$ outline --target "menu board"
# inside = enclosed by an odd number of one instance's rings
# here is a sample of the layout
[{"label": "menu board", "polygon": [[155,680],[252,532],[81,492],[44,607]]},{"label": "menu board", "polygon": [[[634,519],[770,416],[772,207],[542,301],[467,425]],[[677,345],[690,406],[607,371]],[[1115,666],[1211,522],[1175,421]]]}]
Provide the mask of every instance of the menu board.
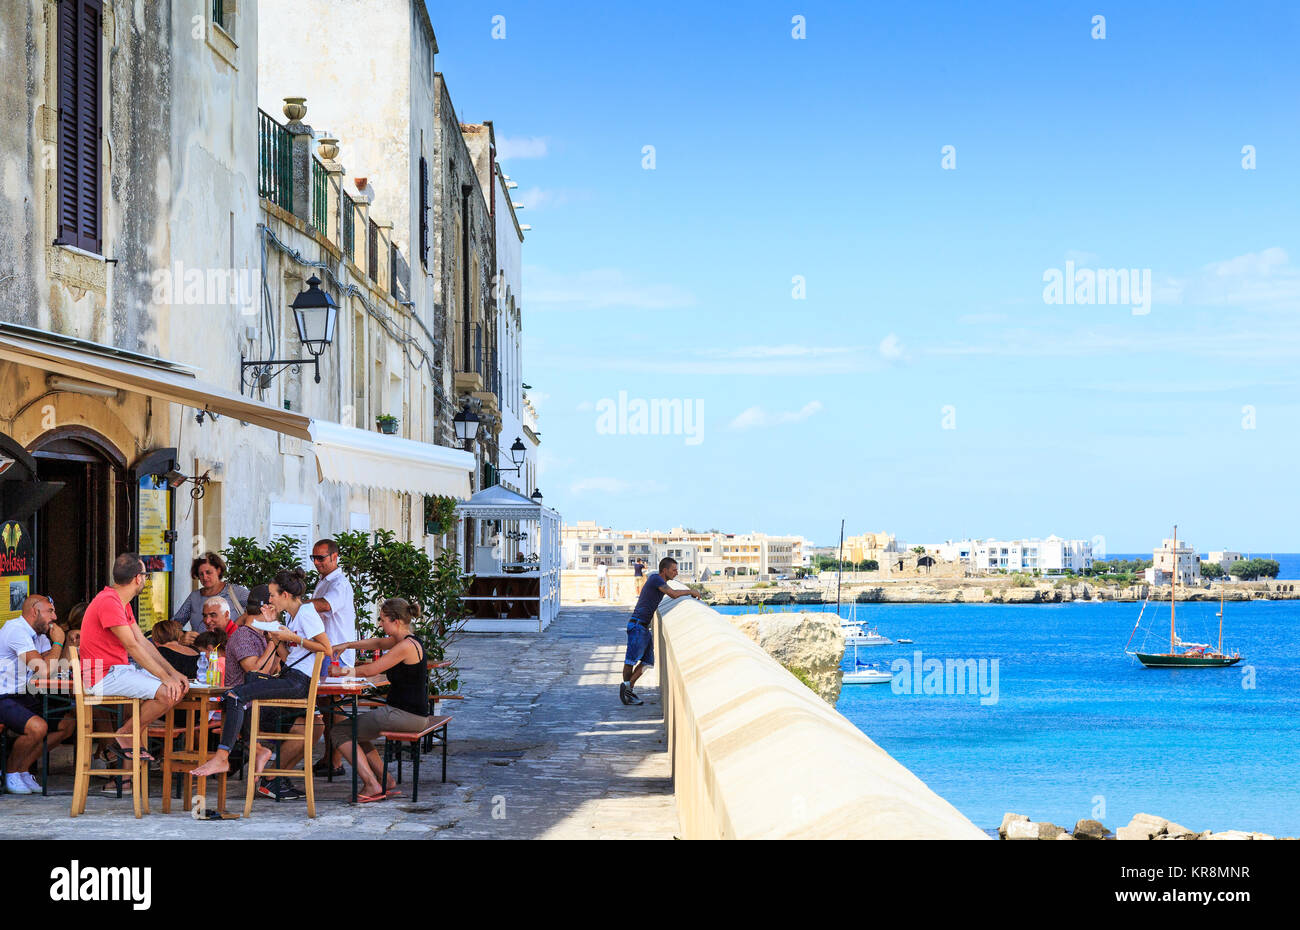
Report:
[{"label": "menu board", "polygon": [[155,623],[170,616],[170,602],[173,559],[169,537],[172,528],[171,491],[161,477],[146,475],[139,479],[138,512],[138,551],[145,563],[147,579],[138,599],[137,620],[142,630],[149,631]]},{"label": "menu board", "polygon": [[30,584],[33,561],[31,536],[24,524],[16,521],[8,521],[0,525],[0,624],[20,615],[23,602],[30,593]]}]

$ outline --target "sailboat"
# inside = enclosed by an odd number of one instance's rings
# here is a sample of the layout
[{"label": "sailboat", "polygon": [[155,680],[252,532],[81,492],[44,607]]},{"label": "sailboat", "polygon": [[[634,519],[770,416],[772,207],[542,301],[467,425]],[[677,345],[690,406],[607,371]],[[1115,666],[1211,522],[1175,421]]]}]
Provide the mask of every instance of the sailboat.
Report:
[{"label": "sailboat", "polygon": [[854,667],[852,671],[842,673],[842,683],[846,685],[851,684],[876,684],[889,682],[895,677],[893,672],[883,670],[874,664],[861,662],[857,655],[857,646],[854,645]]},{"label": "sailboat", "polygon": [[[1219,641],[1217,650],[1210,651],[1209,644],[1187,642],[1180,639],[1176,629],[1176,599],[1178,575],[1177,530],[1174,526],[1173,555],[1174,562],[1171,591],[1170,644],[1168,653],[1131,652],[1146,668],[1191,668],[1226,667],[1234,665],[1241,660],[1241,654],[1226,655],[1222,647],[1222,632],[1224,613],[1224,596],[1222,590],[1220,609],[1217,615],[1219,619]],[[1136,632],[1146,605],[1145,600],[1130,638],[1129,644]]]}]

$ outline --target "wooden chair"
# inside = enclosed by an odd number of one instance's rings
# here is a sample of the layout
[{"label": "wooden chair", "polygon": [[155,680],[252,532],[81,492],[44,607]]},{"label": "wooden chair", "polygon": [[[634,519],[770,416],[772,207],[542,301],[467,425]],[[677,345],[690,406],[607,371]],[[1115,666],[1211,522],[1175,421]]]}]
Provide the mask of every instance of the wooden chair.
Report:
[{"label": "wooden chair", "polygon": [[[196,777],[189,773],[191,769],[206,762],[210,755],[210,734],[221,730],[221,719],[208,721],[207,716],[212,707],[205,696],[201,701],[187,697],[165,715],[165,722],[151,724],[148,735],[161,738],[165,746],[162,767],[162,812],[169,813],[177,778],[183,776],[184,795],[176,795],[183,799],[183,809],[190,811],[194,793],[206,797],[206,777],[216,778],[218,789],[217,811],[225,813],[227,772],[213,776]],[[182,741],[181,749],[177,749],[175,743],[179,737]],[[179,726],[176,721],[178,715],[181,719]]]},{"label": "wooden chair", "polygon": [[[75,743],[74,787],[70,816],[74,818],[85,811],[90,776],[131,776],[131,789],[135,817],[140,818],[149,811],[148,796],[148,764],[139,757],[145,745],[144,736],[139,723],[140,699],[119,696],[93,697],[89,703],[84,690],[78,648],[68,645],[65,655],[72,668],[76,718]],[[117,732],[113,731],[102,732],[94,730],[94,710],[96,706],[109,707],[114,706],[129,709],[131,713],[131,739],[134,758],[128,762],[130,767],[114,769],[93,769],[93,740],[98,739],[111,739],[116,747]]]},{"label": "wooden chair", "polygon": [[[303,743],[303,770],[267,768],[255,778],[251,770],[246,777],[247,784],[244,817],[250,818],[259,776],[282,776],[304,779],[309,818],[316,818],[315,810],[312,759],[313,735],[317,692],[325,653],[317,652],[315,658],[308,692],[305,698],[253,700],[250,709],[250,737],[248,743],[248,758],[251,765],[255,757],[260,739],[284,742],[299,741]],[[304,731],[300,734],[289,733],[279,734],[259,733],[260,711],[262,707],[269,707],[302,710],[304,714]]]}]

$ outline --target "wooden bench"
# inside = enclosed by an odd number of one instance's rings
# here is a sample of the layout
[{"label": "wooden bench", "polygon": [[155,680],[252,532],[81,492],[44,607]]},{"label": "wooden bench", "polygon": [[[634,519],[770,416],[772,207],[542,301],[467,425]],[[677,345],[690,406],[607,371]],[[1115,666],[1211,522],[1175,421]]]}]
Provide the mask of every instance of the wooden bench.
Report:
[{"label": "wooden bench", "polygon": [[426,728],[418,732],[381,731],[381,735],[384,739],[384,763],[381,784],[386,786],[390,761],[395,758],[397,762],[397,782],[401,784],[403,753],[409,748],[414,771],[412,787],[412,803],[418,799],[418,780],[422,741],[435,736],[440,739],[442,746],[442,782],[446,783],[447,761],[447,729],[451,716],[437,716],[429,718]]}]

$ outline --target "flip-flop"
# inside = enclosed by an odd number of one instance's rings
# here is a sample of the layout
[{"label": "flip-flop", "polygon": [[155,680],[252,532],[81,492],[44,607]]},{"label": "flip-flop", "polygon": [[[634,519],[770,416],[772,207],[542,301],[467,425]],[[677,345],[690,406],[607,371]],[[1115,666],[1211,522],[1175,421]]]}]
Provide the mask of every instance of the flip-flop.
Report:
[{"label": "flip-flop", "polygon": [[401,789],[397,787],[387,789],[386,795],[392,797],[400,797],[403,793]]},{"label": "flip-flop", "polygon": [[[118,745],[110,745],[105,747],[106,752],[111,752],[116,754],[120,760],[134,761],[136,751],[134,747],[125,747]],[[156,761],[154,757],[145,750],[139,750],[139,757],[141,761],[150,762]]]},{"label": "flip-flop", "polygon": [[358,795],[358,803],[371,803],[385,800],[388,796],[387,792],[376,795]]}]

